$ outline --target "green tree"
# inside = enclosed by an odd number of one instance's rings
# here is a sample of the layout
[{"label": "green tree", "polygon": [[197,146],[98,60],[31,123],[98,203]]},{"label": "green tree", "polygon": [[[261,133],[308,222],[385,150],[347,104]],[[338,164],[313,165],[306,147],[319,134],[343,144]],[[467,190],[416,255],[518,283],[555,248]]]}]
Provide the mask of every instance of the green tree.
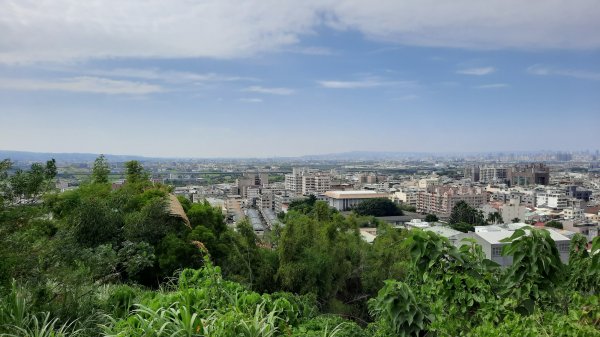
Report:
[{"label": "green tree", "polygon": [[132,160],[125,163],[126,173],[126,178],[127,182],[135,184],[136,183],[144,182],[148,180],[148,175],[145,171],[142,165],[136,160]]},{"label": "green tree", "polygon": [[45,178],[48,180],[54,179],[56,177],[57,173],[56,161],[53,157],[52,159],[46,162],[45,171]]},{"label": "green tree", "polygon": [[396,204],[389,199],[385,198],[374,198],[372,199],[364,200],[353,208],[353,211],[359,215],[382,216],[393,216],[402,215],[403,213]]},{"label": "green tree", "polygon": [[472,207],[464,201],[458,201],[452,209],[449,221],[450,224],[467,223],[473,225],[485,225],[484,217],[482,212]]},{"label": "green tree", "polygon": [[550,227],[559,229],[563,229],[563,224],[561,222],[554,220],[548,222],[543,226],[548,227]]},{"label": "green tree", "polygon": [[434,214],[427,214],[425,218],[425,221],[428,222],[437,222],[439,221],[438,217]]},{"label": "green tree", "polygon": [[487,221],[488,223],[493,224],[503,223],[503,219],[501,214],[498,212],[488,213]]},{"label": "green tree", "polygon": [[385,222],[377,228],[377,236],[372,244],[367,249],[364,270],[360,278],[368,294],[375,295],[380,288],[384,285],[384,281],[390,279],[401,280],[406,278],[410,271],[410,252],[405,242],[408,235],[409,231],[402,229],[397,229],[392,227]]},{"label": "green tree", "polygon": [[104,155],[100,155],[99,157],[95,159],[92,171],[92,182],[101,184],[109,182],[108,176],[110,172],[109,164]]},{"label": "green tree", "polygon": [[473,232],[475,229],[473,225],[465,222],[461,222],[457,223],[453,223],[449,225],[451,228],[464,233],[471,232]]}]

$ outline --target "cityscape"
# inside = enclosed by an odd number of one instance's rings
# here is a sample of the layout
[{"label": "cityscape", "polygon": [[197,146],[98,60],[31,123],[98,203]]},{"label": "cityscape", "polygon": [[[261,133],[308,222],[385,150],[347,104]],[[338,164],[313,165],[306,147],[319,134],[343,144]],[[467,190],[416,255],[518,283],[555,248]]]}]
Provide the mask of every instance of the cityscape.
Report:
[{"label": "cityscape", "polygon": [[600,2],[592,0],[517,1],[331,0],[169,0],[38,1],[2,0],[0,10],[0,336],[15,337],[520,337],[557,336],[600,337]]}]

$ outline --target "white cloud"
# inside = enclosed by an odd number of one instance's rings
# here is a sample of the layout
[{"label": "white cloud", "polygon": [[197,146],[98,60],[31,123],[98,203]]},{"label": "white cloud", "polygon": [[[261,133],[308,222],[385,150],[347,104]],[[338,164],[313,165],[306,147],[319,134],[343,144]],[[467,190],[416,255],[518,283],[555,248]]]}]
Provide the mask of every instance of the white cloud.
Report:
[{"label": "white cloud", "polygon": [[118,94],[141,95],[163,92],[166,91],[160,86],[146,83],[94,77],[75,77],[69,78],[53,80],[21,79],[17,78],[11,79],[0,79],[0,89],[27,91],[62,91],[88,93],[107,94]]},{"label": "white cloud", "polygon": [[321,80],[317,82],[320,87],[331,89],[351,89],[372,88],[386,86],[395,86],[407,88],[413,88],[418,87],[417,83],[413,81],[390,81],[382,79],[383,78],[372,76],[374,77],[367,77],[363,79],[357,80],[345,81],[347,80]]},{"label": "white cloud", "polygon": [[249,87],[244,89],[241,91],[266,94],[281,95],[290,95],[294,93],[295,92],[293,89],[280,87],[273,87],[273,88],[258,86],[251,86]]},{"label": "white cloud", "polygon": [[483,67],[479,68],[474,68],[462,69],[455,72],[459,74],[468,75],[481,76],[490,74],[496,71],[497,70],[493,67]]},{"label": "white cloud", "polygon": [[90,75],[121,78],[131,78],[149,80],[155,80],[173,83],[189,83],[212,82],[250,81],[258,81],[254,78],[233,76],[213,73],[201,73],[174,71],[165,71],[154,68],[143,68],[139,69],[131,68],[116,68],[118,69],[102,70],[85,70],[85,73]]},{"label": "white cloud", "polygon": [[327,81],[318,81],[321,87],[335,89],[348,89],[365,88],[369,88],[381,86],[383,84],[380,82],[370,80],[358,81],[341,81],[329,80]]},{"label": "white cloud", "polygon": [[184,0],[109,0],[97,1],[63,0],[44,1],[34,0],[2,0],[0,6],[0,63],[26,63],[38,61],[61,61],[119,57],[136,58],[192,58],[196,57],[227,58],[246,57],[257,53],[282,50],[293,47],[301,47],[300,41],[303,36],[314,35],[324,25],[333,29],[358,31],[369,38],[404,45],[487,49],[492,48],[521,48],[600,49],[600,26],[600,8],[596,0],[549,0],[545,1],[499,0],[461,0],[457,1],[417,0],[392,1],[386,0],[348,0],[343,2],[330,0],[257,0],[253,1],[219,0],[194,1]]},{"label": "white cloud", "polygon": [[528,68],[527,71],[531,74],[542,76],[562,76],[588,80],[600,80],[600,72],[596,72],[583,70],[569,69],[563,69],[541,66],[543,65],[535,65]]},{"label": "white cloud", "polygon": [[493,83],[491,84],[487,84],[475,86],[475,88],[480,89],[497,89],[509,87],[509,85],[505,83]]},{"label": "white cloud", "polygon": [[240,101],[248,103],[262,103],[263,101],[263,99],[259,98],[241,98]]}]

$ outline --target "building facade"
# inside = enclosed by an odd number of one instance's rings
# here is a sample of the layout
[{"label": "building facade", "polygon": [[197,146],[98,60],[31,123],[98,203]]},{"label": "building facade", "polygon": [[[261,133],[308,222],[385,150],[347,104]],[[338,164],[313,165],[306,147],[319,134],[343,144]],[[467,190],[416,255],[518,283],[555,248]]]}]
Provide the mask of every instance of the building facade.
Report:
[{"label": "building facade", "polygon": [[364,190],[357,190],[353,191],[328,191],[324,194],[327,202],[329,206],[334,208],[340,211],[345,211],[350,210],[362,202],[366,200],[377,198],[388,198],[390,194],[384,193],[378,193],[374,191]]},{"label": "building facade", "polygon": [[536,164],[516,165],[512,167],[507,170],[507,180],[510,186],[519,186],[542,185],[549,185],[549,180],[550,174],[549,169],[546,165],[539,163]]}]

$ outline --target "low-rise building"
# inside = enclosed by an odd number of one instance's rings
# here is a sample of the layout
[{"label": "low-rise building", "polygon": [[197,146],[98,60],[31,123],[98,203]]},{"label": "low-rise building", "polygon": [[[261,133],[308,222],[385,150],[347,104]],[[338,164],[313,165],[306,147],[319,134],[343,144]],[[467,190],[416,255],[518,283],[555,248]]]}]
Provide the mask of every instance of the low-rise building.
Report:
[{"label": "low-rise building", "polygon": [[[514,230],[510,230],[502,228],[493,228],[498,230],[492,230],[473,232],[465,234],[464,236],[474,238],[481,247],[486,257],[502,266],[510,266],[512,263],[512,256],[503,256],[502,253],[503,247],[509,243],[501,241],[514,235]],[[549,231],[551,237],[554,241],[559,252],[561,261],[566,264],[568,262],[569,257],[570,239],[551,229]]]},{"label": "low-rise building", "polygon": [[356,190],[352,191],[327,191],[324,195],[329,206],[334,208],[340,211],[346,211],[351,209],[363,201],[376,198],[388,198],[390,194],[386,193],[379,193],[375,191],[365,190]]}]

